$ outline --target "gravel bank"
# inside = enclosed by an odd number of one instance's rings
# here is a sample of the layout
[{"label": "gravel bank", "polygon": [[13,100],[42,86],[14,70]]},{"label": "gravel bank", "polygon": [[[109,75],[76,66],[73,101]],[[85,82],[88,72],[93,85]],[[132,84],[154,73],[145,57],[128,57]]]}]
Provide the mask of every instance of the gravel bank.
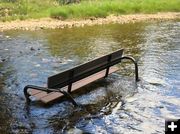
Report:
[{"label": "gravel bank", "polygon": [[22,21],[16,20],[18,21],[4,22],[0,22],[0,31],[11,30],[20,29],[25,30],[29,30],[48,29],[63,28],[67,27],[71,28],[72,27],[82,27],[86,25],[90,26],[91,25],[97,25],[113,23],[120,23],[118,24],[128,23],[133,22],[131,23],[142,21],[161,20],[165,20],[180,19],[180,12],[170,12],[168,13],[147,14],[140,14],[126,15],[114,16],[112,15],[105,18],[94,18],[83,20],[66,20],[64,21],[50,18],[34,19],[26,20]]}]

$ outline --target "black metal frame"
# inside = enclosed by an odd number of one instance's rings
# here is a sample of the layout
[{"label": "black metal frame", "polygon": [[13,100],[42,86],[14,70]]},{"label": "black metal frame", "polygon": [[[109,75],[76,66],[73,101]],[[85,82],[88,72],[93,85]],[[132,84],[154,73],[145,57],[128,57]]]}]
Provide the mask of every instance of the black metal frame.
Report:
[{"label": "black metal frame", "polygon": [[116,63],[111,63],[111,55],[109,55],[108,60],[109,67],[108,65],[106,72],[105,77],[107,77],[109,73],[109,68],[114,65],[119,63],[116,62],[120,62],[124,59],[127,59],[132,61],[134,63],[135,69],[135,79],[137,83],[139,81],[138,70],[138,66],[137,62],[133,57],[129,56],[123,56],[119,59],[116,61],[114,62]]},{"label": "black metal frame", "polygon": [[[81,75],[75,78],[73,78],[74,72],[74,71],[72,68],[70,75],[68,76],[72,79],[70,79],[64,83],[63,84],[62,83],[60,87],[56,88],[48,88],[31,85],[28,85],[24,87],[24,92],[26,99],[28,103],[31,101],[29,97],[31,96],[29,94],[28,91],[29,88],[36,89],[42,91],[49,92],[47,93],[52,92],[59,92],[63,94],[65,96],[71,101],[74,106],[78,106],[78,105],[71,95],[70,95],[72,87],[72,83],[73,83],[85,77],[87,77],[92,74],[96,73],[102,70],[106,69],[105,77],[107,77],[109,73],[109,68],[112,66],[121,62],[121,60],[126,59],[130,60],[134,63],[135,67],[135,79],[137,83],[139,81],[138,70],[138,65],[136,61],[133,57],[127,56],[123,56],[113,61],[111,61],[112,55],[111,53],[109,56],[108,54],[108,62],[107,64],[90,71],[88,71],[88,72]],[[62,90],[62,87],[67,86],[68,84],[68,91],[66,91]]]},{"label": "black metal frame", "polygon": [[134,63],[135,69],[135,78],[136,82],[140,81],[138,74],[138,66],[137,62],[133,57],[129,56],[124,56],[120,58],[122,59],[120,60],[126,59],[130,60]]}]

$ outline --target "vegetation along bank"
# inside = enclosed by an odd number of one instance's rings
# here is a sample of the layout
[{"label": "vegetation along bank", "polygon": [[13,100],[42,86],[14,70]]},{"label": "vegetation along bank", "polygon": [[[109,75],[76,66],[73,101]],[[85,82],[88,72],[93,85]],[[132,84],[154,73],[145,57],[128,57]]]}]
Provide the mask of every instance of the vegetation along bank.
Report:
[{"label": "vegetation along bank", "polygon": [[128,22],[131,20],[132,22],[136,21],[154,19],[166,19],[179,18],[180,4],[180,0],[42,0],[0,0],[0,30],[2,31],[8,29],[21,29],[32,30],[42,28],[60,28],[76,26],[80,26],[98,24],[104,24],[113,22],[122,23]]}]

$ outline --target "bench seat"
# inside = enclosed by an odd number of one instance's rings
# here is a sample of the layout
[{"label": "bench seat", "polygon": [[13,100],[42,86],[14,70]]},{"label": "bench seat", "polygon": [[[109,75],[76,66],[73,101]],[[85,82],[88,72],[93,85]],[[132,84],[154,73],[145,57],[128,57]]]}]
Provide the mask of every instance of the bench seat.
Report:
[{"label": "bench seat", "polygon": [[[65,96],[61,93],[59,92],[52,92],[48,93],[44,91],[42,91],[35,89],[28,89],[28,91],[29,95],[35,97],[36,100],[39,100],[43,102],[44,103],[48,103],[60,98],[60,97]],[[80,80],[73,83],[72,86],[71,92],[72,92],[80,88],[97,80],[105,77],[106,71],[106,69],[103,70],[99,72],[89,76],[85,78]],[[109,71],[109,75],[110,74],[118,70],[118,67],[112,66],[114,67],[110,67]],[[62,89],[66,91],[68,90],[68,86],[63,87]]]}]

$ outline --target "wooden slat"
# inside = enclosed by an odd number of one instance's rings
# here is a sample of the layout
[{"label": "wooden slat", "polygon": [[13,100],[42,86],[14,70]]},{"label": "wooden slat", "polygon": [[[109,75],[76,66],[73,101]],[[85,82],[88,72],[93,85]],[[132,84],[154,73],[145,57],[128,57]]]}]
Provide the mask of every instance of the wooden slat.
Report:
[{"label": "wooden slat", "polygon": [[[41,91],[34,89],[30,89],[30,92],[29,90],[30,95],[34,96],[37,100],[41,100],[44,103],[48,103],[63,96],[63,94],[58,92],[55,92],[47,93],[43,91]],[[86,85],[91,83],[91,82],[95,81],[104,77],[106,72],[106,70],[106,69],[99,72],[87,77],[72,84],[72,91],[74,91]],[[109,74],[110,74],[118,70],[118,68],[116,67],[111,67],[109,70]],[[62,88],[67,91],[68,87],[67,89],[67,85],[66,87]]]},{"label": "wooden slat", "polygon": [[[44,97],[47,97],[47,102],[48,100],[48,98],[52,96],[52,95],[54,96],[58,96],[59,95],[60,98],[62,95],[62,94],[58,92],[54,92],[48,93],[47,92],[34,89],[28,89],[31,90],[27,92],[32,96],[33,96],[38,100],[39,100]],[[58,94],[56,95],[53,94]]]},{"label": "wooden slat", "polygon": [[42,92],[42,91],[34,89],[30,89],[29,88],[28,93],[33,96],[34,95],[39,93]]},{"label": "wooden slat", "polygon": [[[28,89],[28,93],[33,96],[34,95],[42,92],[42,91],[35,89]],[[43,85],[46,87],[48,85]]]},{"label": "wooden slat", "polygon": [[[76,82],[72,84],[72,91],[74,91],[92,82],[104,77],[105,75],[106,70],[102,70],[104,71],[101,71],[88,77]],[[50,94],[48,94],[48,95],[41,98],[40,99],[43,103],[47,103],[52,101],[62,96],[62,95],[61,93],[53,92]],[[109,74],[110,74],[118,70],[118,68],[116,67],[111,67],[109,70]],[[67,87],[66,88],[67,90]]]},{"label": "wooden slat", "polygon": [[[59,92],[52,92],[48,94],[49,95],[44,96],[41,98],[39,99],[44,103],[48,103],[63,96],[63,94]],[[67,91],[68,87],[67,89],[67,86],[62,89],[66,91]]]},{"label": "wooden slat", "polygon": [[63,94],[58,92],[54,92],[50,93],[47,95],[39,99],[44,103],[48,103],[63,96]]},{"label": "wooden slat", "polygon": [[48,93],[44,91],[40,91],[38,94],[32,95],[39,100],[41,98],[48,95],[50,93]]},{"label": "wooden slat", "polygon": [[[83,79],[72,84],[72,91],[73,91],[86,85],[92,82],[104,77],[105,75],[106,70],[102,70],[104,71],[101,71],[97,73]],[[110,74],[118,70],[118,68],[116,67],[111,67],[109,70],[109,74]]]}]

